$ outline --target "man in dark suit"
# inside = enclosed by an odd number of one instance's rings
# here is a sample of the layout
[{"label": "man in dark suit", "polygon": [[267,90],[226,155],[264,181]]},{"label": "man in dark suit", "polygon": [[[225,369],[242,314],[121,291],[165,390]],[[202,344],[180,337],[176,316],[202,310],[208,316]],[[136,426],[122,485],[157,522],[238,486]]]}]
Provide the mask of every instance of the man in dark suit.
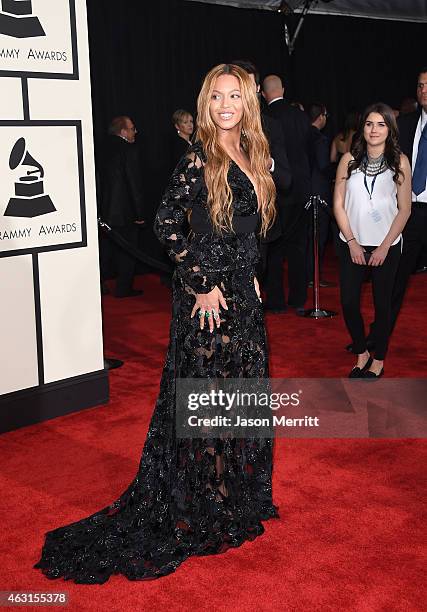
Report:
[{"label": "man in dark suit", "polygon": [[[308,111],[308,115],[311,122],[309,158],[311,171],[312,191],[312,195],[318,195],[328,206],[328,210],[321,206],[319,207],[318,226],[319,232],[318,236],[319,246],[319,265],[321,274],[322,263],[328,235],[331,218],[330,210],[332,198],[331,187],[333,176],[333,165],[330,161],[330,143],[322,130],[326,127],[328,113],[324,104],[320,103],[315,103],[310,105]],[[312,285],[314,272],[313,269],[313,230],[312,215],[310,215],[310,225],[307,259],[308,281]],[[320,286],[325,287],[334,285],[326,281],[321,277]]]},{"label": "man in dark suit", "polygon": [[279,239],[272,243],[269,248],[266,279],[267,301],[266,308],[283,310],[286,305],[283,287],[283,259],[286,255],[288,262],[288,305],[295,308],[297,314],[302,314],[307,295],[306,257],[307,253],[307,228],[308,216],[304,207],[311,194],[311,176],[308,153],[309,149],[310,123],[305,113],[284,101],[284,89],[280,76],[270,75],[263,80],[262,94],[268,105],[266,113],[280,122],[285,137],[286,149],[292,175],[292,185],[279,208],[281,235]]},{"label": "man in dark suit", "polygon": [[417,92],[417,99],[420,106],[419,110],[399,117],[398,121],[400,146],[409,159],[412,169],[412,204],[411,215],[403,232],[403,248],[392,296],[392,326],[394,326],[402,304],[407,284],[422,249],[427,246],[427,114],[427,66],[418,73]]},{"label": "man in dark suit", "polygon": [[[138,246],[138,227],[144,224],[143,217],[142,191],[140,175],[141,170],[138,160],[138,153],[135,141],[136,129],[130,117],[121,116],[113,119],[110,126],[108,142],[104,150],[101,178],[102,192],[101,206],[102,218],[118,233],[134,247]],[[130,255],[122,248],[116,248],[116,255],[117,275],[115,297],[127,297],[139,295],[143,292],[132,289],[136,263],[135,258]]]}]

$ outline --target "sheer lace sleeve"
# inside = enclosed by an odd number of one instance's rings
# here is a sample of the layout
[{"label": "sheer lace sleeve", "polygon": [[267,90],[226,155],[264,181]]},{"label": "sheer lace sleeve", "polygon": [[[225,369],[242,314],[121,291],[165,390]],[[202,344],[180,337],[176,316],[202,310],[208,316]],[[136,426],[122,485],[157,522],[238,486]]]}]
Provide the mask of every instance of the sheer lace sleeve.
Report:
[{"label": "sheer lace sleeve", "polygon": [[180,161],[172,175],[167,189],[164,194],[154,222],[154,231],[159,240],[166,248],[169,255],[178,267],[178,272],[184,277],[185,281],[195,293],[209,293],[216,284],[215,274],[201,271],[197,255],[193,250],[183,231],[187,211],[191,209],[203,183],[203,161],[196,148],[192,148]]}]

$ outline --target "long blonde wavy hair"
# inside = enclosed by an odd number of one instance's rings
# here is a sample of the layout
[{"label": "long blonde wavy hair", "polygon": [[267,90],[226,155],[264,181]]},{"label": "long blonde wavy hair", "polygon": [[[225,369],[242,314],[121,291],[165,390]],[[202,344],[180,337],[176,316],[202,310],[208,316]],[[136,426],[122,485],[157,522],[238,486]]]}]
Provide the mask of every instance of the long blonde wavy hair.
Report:
[{"label": "long blonde wavy hair", "polygon": [[219,143],[216,126],[210,114],[210,104],[216,80],[220,75],[233,75],[239,80],[243,111],[241,126],[241,146],[249,157],[250,170],[257,182],[257,189],[259,196],[259,210],[261,217],[261,233],[264,237],[274,220],[276,214],[275,203],[275,187],[268,168],[270,157],[269,145],[262,128],[259,102],[251,80],[247,72],[239,67],[231,64],[221,64],[211,69],[205,78],[197,102],[198,115],[196,140],[201,141],[207,160],[203,170],[208,193],[208,208],[214,228],[220,233],[224,230],[232,230],[232,220],[233,212],[232,205],[233,195],[228,182],[227,176],[231,160]]}]

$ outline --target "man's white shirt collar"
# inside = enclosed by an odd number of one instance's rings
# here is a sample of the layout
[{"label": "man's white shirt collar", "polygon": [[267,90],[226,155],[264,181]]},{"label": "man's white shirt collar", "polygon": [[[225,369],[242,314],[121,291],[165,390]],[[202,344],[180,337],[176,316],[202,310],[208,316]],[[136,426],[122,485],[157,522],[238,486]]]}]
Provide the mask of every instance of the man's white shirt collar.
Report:
[{"label": "man's white shirt collar", "polygon": [[278,100],[283,100],[283,96],[279,96],[281,97],[277,97],[272,100],[268,103],[268,107],[269,106],[273,103]]}]

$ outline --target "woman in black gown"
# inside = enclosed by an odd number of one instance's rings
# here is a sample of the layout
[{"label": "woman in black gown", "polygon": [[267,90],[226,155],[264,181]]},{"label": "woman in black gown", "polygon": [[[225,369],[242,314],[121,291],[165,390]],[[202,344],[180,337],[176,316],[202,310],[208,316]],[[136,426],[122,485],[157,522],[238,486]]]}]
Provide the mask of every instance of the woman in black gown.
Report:
[{"label": "woman in black gown", "polygon": [[[258,257],[256,230],[259,225],[263,234],[274,219],[274,186],[267,169],[271,163],[267,142],[262,131],[257,99],[247,72],[235,66],[219,65],[207,74],[198,101],[198,141],[178,164],[157,213],[154,230],[177,264],[174,280],[170,341],[158,397],[136,477],[124,493],[112,504],[84,519],[47,533],[40,561],[35,565],[50,579],[61,577],[87,584],[103,583],[113,574],[124,574],[130,581],[154,578],[170,574],[189,556],[219,553],[253,539],[264,531],[261,521],[277,516],[271,489],[272,439],[180,439],[175,436],[175,390],[177,378],[263,378],[269,376],[262,308],[254,272]],[[192,241],[185,238],[181,229],[191,210]]]}]

